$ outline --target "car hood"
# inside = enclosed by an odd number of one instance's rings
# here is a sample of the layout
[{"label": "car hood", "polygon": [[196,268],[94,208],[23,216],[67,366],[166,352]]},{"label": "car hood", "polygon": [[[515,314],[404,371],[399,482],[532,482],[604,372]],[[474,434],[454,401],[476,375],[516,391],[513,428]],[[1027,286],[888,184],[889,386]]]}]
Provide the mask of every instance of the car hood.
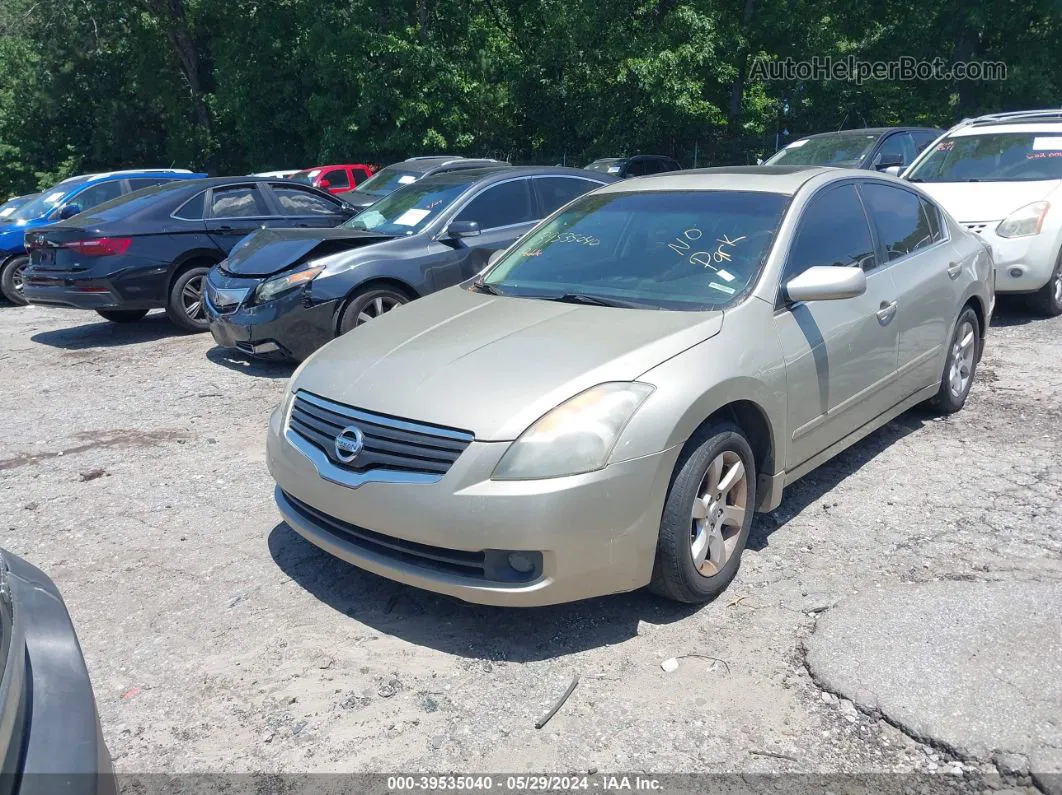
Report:
[{"label": "car hood", "polygon": [[957,221],[964,222],[1000,221],[1023,206],[1046,198],[1062,184],[1062,180],[1039,180],[1024,182],[967,182],[957,183],[934,182],[916,183],[918,187],[940,203]]},{"label": "car hood", "polygon": [[258,277],[268,276],[289,268],[312,257],[316,258],[394,239],[394,237],[341,227],[322,229],[308,229],[256,230],[232,251],[223,266],[223,270],[232,275]]},{"label": "car hood", "polygon": [[724,313],[641,310],[580,305],[473,293],[458,285],[396,309],[327,344],[309,358],[292,386],[364,410],[471,431],[481,441],[513,440],[544,413],[583,390],[602,382],[633,380],[664,361],[720,332]]}]

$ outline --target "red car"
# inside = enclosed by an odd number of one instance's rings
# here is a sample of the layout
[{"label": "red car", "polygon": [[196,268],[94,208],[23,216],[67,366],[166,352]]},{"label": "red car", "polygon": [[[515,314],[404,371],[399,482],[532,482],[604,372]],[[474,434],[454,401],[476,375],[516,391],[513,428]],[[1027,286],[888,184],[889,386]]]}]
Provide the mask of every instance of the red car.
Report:
[{"label": "red car", "polygon": [[375,166],[364,164],[347,164],[343,165],[328,165],[318,166],[298,172],[290,177],[291,180],[301,182],[335,194],[341,193],[352,190],[365,181],[377,170]]}]

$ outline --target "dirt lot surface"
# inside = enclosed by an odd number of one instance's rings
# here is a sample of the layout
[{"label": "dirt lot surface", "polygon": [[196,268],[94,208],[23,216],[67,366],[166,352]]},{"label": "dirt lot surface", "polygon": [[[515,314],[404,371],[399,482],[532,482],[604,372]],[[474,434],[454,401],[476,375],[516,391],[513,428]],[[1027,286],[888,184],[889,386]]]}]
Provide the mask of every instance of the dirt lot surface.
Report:
[{"label": "dirt lot surface", "polygon": [[[160,315],[126,327],[97,321],[96,315],[56,309],[0,307],[0,408],[6,424],[0,447],[0,543],[46,571],[63,591],[89,663],[106,738],[118,772],[497,771],[687,771],[843,773],[937,773],[924,788],[1031,787],[1020,766],[1001,780],[990,756],[963,759],[915,740],[878,716],[818,688],[806,667],[804,646],[820,616],[844,598],[903,583],[962,581],[1062,582],[1062,320],[1044,322],[1005,305],[999,312],[967,409],[947,421],[911,411],[792,487],[778,511],[758,518],[739,576],[724,597],[701,609],[675,607],[643,592],[523,612],[473,606],[395,584],[332,559],[279,523],[265,462],[264,431],[291,368],[249,363],[216,350],[208,336],[179,335]],[[540,731],[534,727],[577,675],[581,682],[557,715]],[[677,671],[660,666],[677,657]]]}]

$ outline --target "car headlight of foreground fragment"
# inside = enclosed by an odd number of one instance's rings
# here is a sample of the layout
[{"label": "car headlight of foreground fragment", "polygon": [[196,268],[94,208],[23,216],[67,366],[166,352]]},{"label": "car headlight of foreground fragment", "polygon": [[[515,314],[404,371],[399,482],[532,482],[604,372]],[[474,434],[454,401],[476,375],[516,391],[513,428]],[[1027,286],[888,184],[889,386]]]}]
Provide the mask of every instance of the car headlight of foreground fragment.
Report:
[{"label": "car headlight of foreground fragment", "polygon": [[497,465],[492,475],[492,480],[519,480],[552,478],[580,474],[601,469],[605,466],[622,432],[637,410],[654,390],[653,386],[639,382],[607,382],[591,388],[575,396],[548,412],[529,427],[512,443]]},{"label": "car headlight of foreground fragment", "polygon": [[1009,238],[1016,238],[1036,235],[1041,232],[1044,219],[1050,207],[1049,203],[1045,201],[1038,201],[1019,208],[1004,219],[996,228],[996,232],[1000,237]]},{"label": "car headlight of foreground fragment", "polygon": [[265,303],[301,285],[311,281],[324,270],[324,266],[315,265],[302,268],[293,272],[289,272],[266,280],[258,285],[254,292],[253,299],[255,303]]}]

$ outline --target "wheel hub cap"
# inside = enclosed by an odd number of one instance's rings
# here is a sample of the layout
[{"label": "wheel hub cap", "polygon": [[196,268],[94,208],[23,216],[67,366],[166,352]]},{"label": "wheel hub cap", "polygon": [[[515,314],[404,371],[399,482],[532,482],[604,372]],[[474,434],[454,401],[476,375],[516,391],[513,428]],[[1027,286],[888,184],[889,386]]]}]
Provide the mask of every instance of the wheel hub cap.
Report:
[{"label": "wheel hub cap", "polygon": [[716,576],[733,555],[746,515],[748,495],[748,482],[744,465],[736,452],[724,451],[713,459],[702,481],[692,507],[691,536],[690,545],[694,565],[703,576]]},{"label": "wheel hub cap", "polygon": [[976,350],[976,335],[973,325],[968,321],[964,321],[953,343],[950,356],[949,379],[949,388],[953,396],[957,398],[965,394],[969,387],[972,375]]}]

